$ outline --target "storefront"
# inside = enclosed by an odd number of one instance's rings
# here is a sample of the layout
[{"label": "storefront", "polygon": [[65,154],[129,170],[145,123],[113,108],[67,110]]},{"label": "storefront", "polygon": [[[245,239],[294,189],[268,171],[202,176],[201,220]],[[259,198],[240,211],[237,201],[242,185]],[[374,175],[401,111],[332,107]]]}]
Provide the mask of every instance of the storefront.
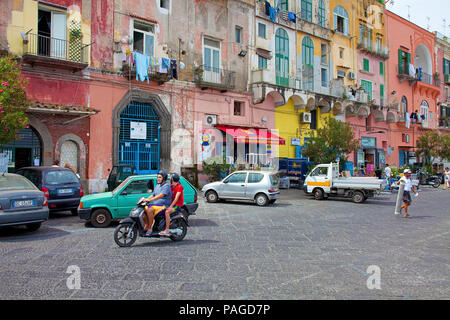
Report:
[{"label": "storefront", "polygon": [[361,148],[356,151],[355,155],[356,157],[355,162],[357,168],[366,168],[366,173],[370,173],[374,171],[376,167],[384,168],[386,160],[385,150],[381,148],[377,148],[377,138],[373,137],[361,137]]}]

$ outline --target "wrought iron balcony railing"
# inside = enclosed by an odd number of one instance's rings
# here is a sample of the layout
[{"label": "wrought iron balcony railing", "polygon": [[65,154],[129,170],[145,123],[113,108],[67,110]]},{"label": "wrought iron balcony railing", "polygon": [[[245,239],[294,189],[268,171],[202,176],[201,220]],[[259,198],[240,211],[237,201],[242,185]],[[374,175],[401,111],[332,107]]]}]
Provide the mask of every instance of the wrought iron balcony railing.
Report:
[{"label": "wrought iron balcony railing", "polygon": [[58,39],[42,35],[29,33],[23,41],[24,45],[24,55],[48,58],[87,65],[89,61],[88,45],[83,44],[81,37],[69,40]]},{"label": "wrought iron balcony railing", "polygon": [[202,65],[194,69],[193,78],[193,82],[205,88],[212,88],[224,90],[233,89],[235,85],[235,72],[233,71],[222,69],[204,65]]}]

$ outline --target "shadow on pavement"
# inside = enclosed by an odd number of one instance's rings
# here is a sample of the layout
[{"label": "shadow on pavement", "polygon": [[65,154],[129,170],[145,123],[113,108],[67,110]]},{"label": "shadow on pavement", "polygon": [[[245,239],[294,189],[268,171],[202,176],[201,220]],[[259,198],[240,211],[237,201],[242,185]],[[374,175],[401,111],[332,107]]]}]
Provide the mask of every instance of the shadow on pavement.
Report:
[{"label": "shadow on pavement", "polygon": [[128,248],[139,247],[164,247],[168,246],[172,247],[174,246],[178,247],[185,246],[189,246],[203,244],[220,243],[220,241],[216,240],[203,240],[185,239],[179,242],[175,242],[167,238],[167,240],[159,238],[151,238],[146,241],[145,240],[147,239],[142,239],[142,238],[137,240],[137,243],[132,246]]},{"label": "shadow on pavement", "polygon": [[19,242],[39,240],[55,238],[66,236],[70,234],[70,232],[54,228],[41,226],[41,228],[36,231],[32,232],[28,231],[24,226],[18,226],[16,227],[8,227],[0,228],[0,242]]}]

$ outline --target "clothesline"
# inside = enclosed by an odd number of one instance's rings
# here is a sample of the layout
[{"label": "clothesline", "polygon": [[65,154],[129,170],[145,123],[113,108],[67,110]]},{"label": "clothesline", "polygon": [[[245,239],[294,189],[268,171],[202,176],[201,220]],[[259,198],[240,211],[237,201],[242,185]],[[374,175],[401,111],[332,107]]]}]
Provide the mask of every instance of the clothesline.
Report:
[{"label": "clothesline", "polygon": [[127,60],[129,60],[129,63],[136,67],[136,80],[144,81],[145,79],[149,84],[149,72],[156,72],[162,74],[168,74],[171,78],[178,79],[177,60],[173,59],[150,56],[145,55],[138,52],[127,54]]}]

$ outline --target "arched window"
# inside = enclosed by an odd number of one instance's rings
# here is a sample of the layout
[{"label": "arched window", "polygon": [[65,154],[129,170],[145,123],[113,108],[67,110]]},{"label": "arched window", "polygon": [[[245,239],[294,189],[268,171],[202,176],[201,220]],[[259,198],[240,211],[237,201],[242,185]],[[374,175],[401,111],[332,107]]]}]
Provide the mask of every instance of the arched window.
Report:
[{"label": "arched window", "polygon": [[275,58],[276,80],[276,85],[289,86],[289,38],[287,33],[284,29],[280,28],[276,31],[275,40]]},{"label": "arched window", "polygon": [[428,126],[428,121],[429,107],[427,101],[423,100],[420,107],[420,116],[422,121],[422,125],[426,127]]},{"label": "arched window", "polygon": [[407,100],[405,96],[402,96],[401,101],[400,110],[401,114],[406,114],[404,113],[408,112],[407,104]]},{"label": "arched window", "polygon": [[290,10],[289,9],[289,7],[288,0],[280,0],[280,9],[286,11]]},{"label": "arched window", "polygon": [[334,30],[335,30],[342,33],[346,35],[348,35],[349,29],[349,17],[347,12],[344,8],[340,6],[336,6],[333,11],[334,23]]},{"label": "arched window", "polygon": [[318,23],[320,26],[325,27],[326,25],[326,17],[325,19],[326,14],[325,9],[324,0],[319,0],[318,7]]},{"label": "arched window", "polygon": [[301,17],[304,21],[305,20],[312,22],[312,0],[302,0],[301,3]]},{"label": "arched window", "polygon": [[303,66],[302,75],[303,80],[304,88],[308,90],[313,90],[314,78],[314,45],[313,40],[308,36],[304,36],[302,42],[302,62]]}]

